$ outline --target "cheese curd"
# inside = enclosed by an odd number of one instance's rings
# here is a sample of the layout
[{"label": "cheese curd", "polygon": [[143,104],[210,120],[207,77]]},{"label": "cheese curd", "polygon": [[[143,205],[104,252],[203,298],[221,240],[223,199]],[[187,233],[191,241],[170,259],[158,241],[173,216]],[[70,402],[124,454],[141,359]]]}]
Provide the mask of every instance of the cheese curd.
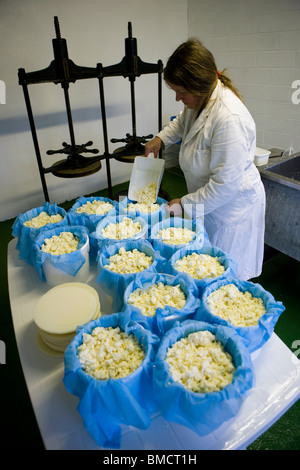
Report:
[{"label": "cheese curd", "polygon": [[146,186],[135,191],[134,196],[136,199],[138,203],[143,203],[148,204],[155,203],[156,201],[157,186],[157,182],[151,182]]},{"label": "cheese curd", "polygon": [[207,306],[212,313],[224,319],[234,326],[243,327],[250,327],[258,324],[259,318],[267,312],[262,299],[260,298],[253,297],[249,291],[242,292],[233,284],[227,284],[212,292],[207,298]]},{"label": "cheese curd", "polygon": [[96,379],[101,380],[107,380],[110,378],[117,379],[125,377],[135,371],[141,364],[145,357],[145,352],[135,336],[131,334],[130,335],[123,331],[118,327],[97,327],[92,330],[91,334],[83,333],[83,342],[77,349],[78,357],[84,371]]},{"label": "cheese curd", "polygon": [[142,314],[150,317],[155,315],[157,308],[163,308],[167,305],[180,309],[183,308],[186,303],[186,297],[179,284],[175,286],[171,285],[167,285],[162,282],[158,282],[160,283],[154,284],[147,289],[139,288],[133,291],[128,298],[128,304],[132,305],[140,309]]},{"label": "cheese curd", "polygon": [[127,206],[127,211],[131,212],[135,212],[138,211],[141,213],[150,213],[158,211],[160,207],[160,205],[156,203],[129,203]]},{"label": "cheese curd", "polygon": [[41,245],[41,250],[47,253],[54,255],[60,255],[70,253],[76,251],[78,248],[79,241],[78,237],[74,236],[72,232],[65,231],[60,233],[59,235],[55,235],[50,238],[45,238],[42,247]]},{"label": "cheese curd", "polygon": [[158,233],[158,237],[161,238],[164,243],[169,244],[179,245],[188,243],[194,239],[195,235],[195,233],[191,230],[185,227],[181,228],[182,227],[170,227],[168,228],[159,230]]},{"label": "cheese curd", "polygon": [[122,246],[117,254],[113,255],[109,258],[109,264],[105,265],[105,268],[117,273],[122,274],[135,273],[140,272],[148,268],[152,263],[153,259],[151,256],[147,256],[144,252],[141,252],[136,249],[126,251]]},{"label": "cheese curd", "polygon": [[175,262],[175,269],[181,272],[186,272],[195,279],[212,278],[216,277],[220,275],[225,272],[225,268],[216,258],[206,254],[201,254],[193,253],[183,257]]},{"label": "cheese curd", "polygon": [[139,222],[135,222],[131,219],[127,217],[124,217],[121,222],[115,223],[117,224],[112,223],[108,224],[105,228],[102,229],[102,235],[107,238],[114,239],[119,239],[119,240],[133,237],[137,234],[142,231],[142,227]]},{"label": "cheese curd", "polygon": [[110,203],[106,201],[99,200],[95,200],[93,201],[88,201],[84,204],[77,208],[75,212],[78,213],[86,213],[89,215],[94,214],[99,215],[103,215],[105,214],[114,208],[114,206]]},{"label": "cheese curd", "polygon": [[56,214],[50,215],[46,212],[45,211],[41,211],[39,215],[23,223],[26,227],[35,228],[39,228],[44,226],[50,223],[56,223],[60,222],[63,218],[60,214]]},{"label": "cheese curd", "polygon": [[192,333],[176,342],[168,349],[165,360],[169,366],[169,370],[170,374],[175,381],[181,383],[187,390],[199,393],[209,393],[219,391],[232,382],[232,380],[235,369],[231,355],[225,351],[223,346],[210,331],[205,330]]}]

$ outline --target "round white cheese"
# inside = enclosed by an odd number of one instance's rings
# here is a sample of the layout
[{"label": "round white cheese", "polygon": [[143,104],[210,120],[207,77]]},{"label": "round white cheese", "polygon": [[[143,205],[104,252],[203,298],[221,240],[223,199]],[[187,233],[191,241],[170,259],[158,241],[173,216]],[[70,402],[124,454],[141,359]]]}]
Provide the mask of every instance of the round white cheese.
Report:
[{"label": "round white cheese", "polygon": [[38,328],[45,332],[53,334],[66,334],[76,331],[77,326],[84,324],[92,320],[96,316],[99,306],[94,293],[83,287],[70,283],[58,286],[50,290],[39,299],[34,307],[33,318]]},{"label": "round white cheese", "polygon": [[97,310],[96,314],[97,317],[100,316],[101,306],[99,296],[96,290],[88,284],[86,284],[82,282],[69,282],[71,283],[66,283],[55,286],[53,289],[64,287],[76,287],[87,290],[89,292],[94,295],[95,298],[97,302]]}]

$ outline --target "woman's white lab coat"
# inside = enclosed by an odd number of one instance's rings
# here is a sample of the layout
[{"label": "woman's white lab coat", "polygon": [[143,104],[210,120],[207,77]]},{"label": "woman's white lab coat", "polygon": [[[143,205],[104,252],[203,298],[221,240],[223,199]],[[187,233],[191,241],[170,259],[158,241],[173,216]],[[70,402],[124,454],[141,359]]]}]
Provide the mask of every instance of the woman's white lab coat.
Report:
[{"label": "woman's white lab coat", "polygon": [[204,223],[212,245],[219,247],[234,259],[238,265],[238,278],[245,280],[258,276],[261,272],[264,246],[265,204],[265,192],[259,173],[253,162],[256,148],[256,135],[255,124],[247,109],[231,90],[227,88],[219,81],[206,107],[195,120],[195,111],[186,108],[180,115],[158,134],[166,147],[182,139],[179,156],[179,163],[186,179],[188,194],[181,198],[181,202],[187,215],[191,216],[191,207],[204,204]]}]

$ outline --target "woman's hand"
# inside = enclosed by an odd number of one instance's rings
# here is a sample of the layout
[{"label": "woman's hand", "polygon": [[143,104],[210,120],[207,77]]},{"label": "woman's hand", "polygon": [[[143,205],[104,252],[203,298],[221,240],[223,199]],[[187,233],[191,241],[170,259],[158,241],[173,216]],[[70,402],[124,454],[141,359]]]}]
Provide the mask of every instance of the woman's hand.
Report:
[{"label": "woman's hand", "polygon": [[180,217],[182,216],[182,212],[181,199],[179,198],[178,198],[171,200],[168,204],[167,209],[169,212],[171,216],[176,216]]},{"label": "woman's hand", "polygon": [[155,138],[145,144],[145,157],[147,157],[150,153],[154,153],[154,157],[157,158],[157,157],[162,145],[162,141],[159,137],[155,137]]}]

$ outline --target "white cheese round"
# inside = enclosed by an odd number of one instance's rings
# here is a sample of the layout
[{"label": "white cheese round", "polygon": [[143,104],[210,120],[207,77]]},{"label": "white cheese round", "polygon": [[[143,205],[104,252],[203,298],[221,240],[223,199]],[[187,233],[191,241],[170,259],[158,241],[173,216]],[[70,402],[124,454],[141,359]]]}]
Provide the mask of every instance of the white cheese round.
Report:
[{"label": "white cheese round", "polygon": [[69,287],[76,287],[87,290],[89,292],[95,297],[97,304],[97,312],[99,312],[99,315],[100,317],[101,307],[99,296],[96,290],[88,284],[82,283],[84,282],[69,282],[71,283],[66,283],[55,286],[53,289],[60,288],[63,286],[64,288]]},{"label": "white cheese round", "polygon": [[94,318],[98,310],[98,303],[94,294],[85,288],[70,284],[66,285],[63,284],[50,290],[38,300],[34,308],[33,317],[35,322],[39,329],[47,333],[60,335],[75,332],[77,327],[90,321]]}]

